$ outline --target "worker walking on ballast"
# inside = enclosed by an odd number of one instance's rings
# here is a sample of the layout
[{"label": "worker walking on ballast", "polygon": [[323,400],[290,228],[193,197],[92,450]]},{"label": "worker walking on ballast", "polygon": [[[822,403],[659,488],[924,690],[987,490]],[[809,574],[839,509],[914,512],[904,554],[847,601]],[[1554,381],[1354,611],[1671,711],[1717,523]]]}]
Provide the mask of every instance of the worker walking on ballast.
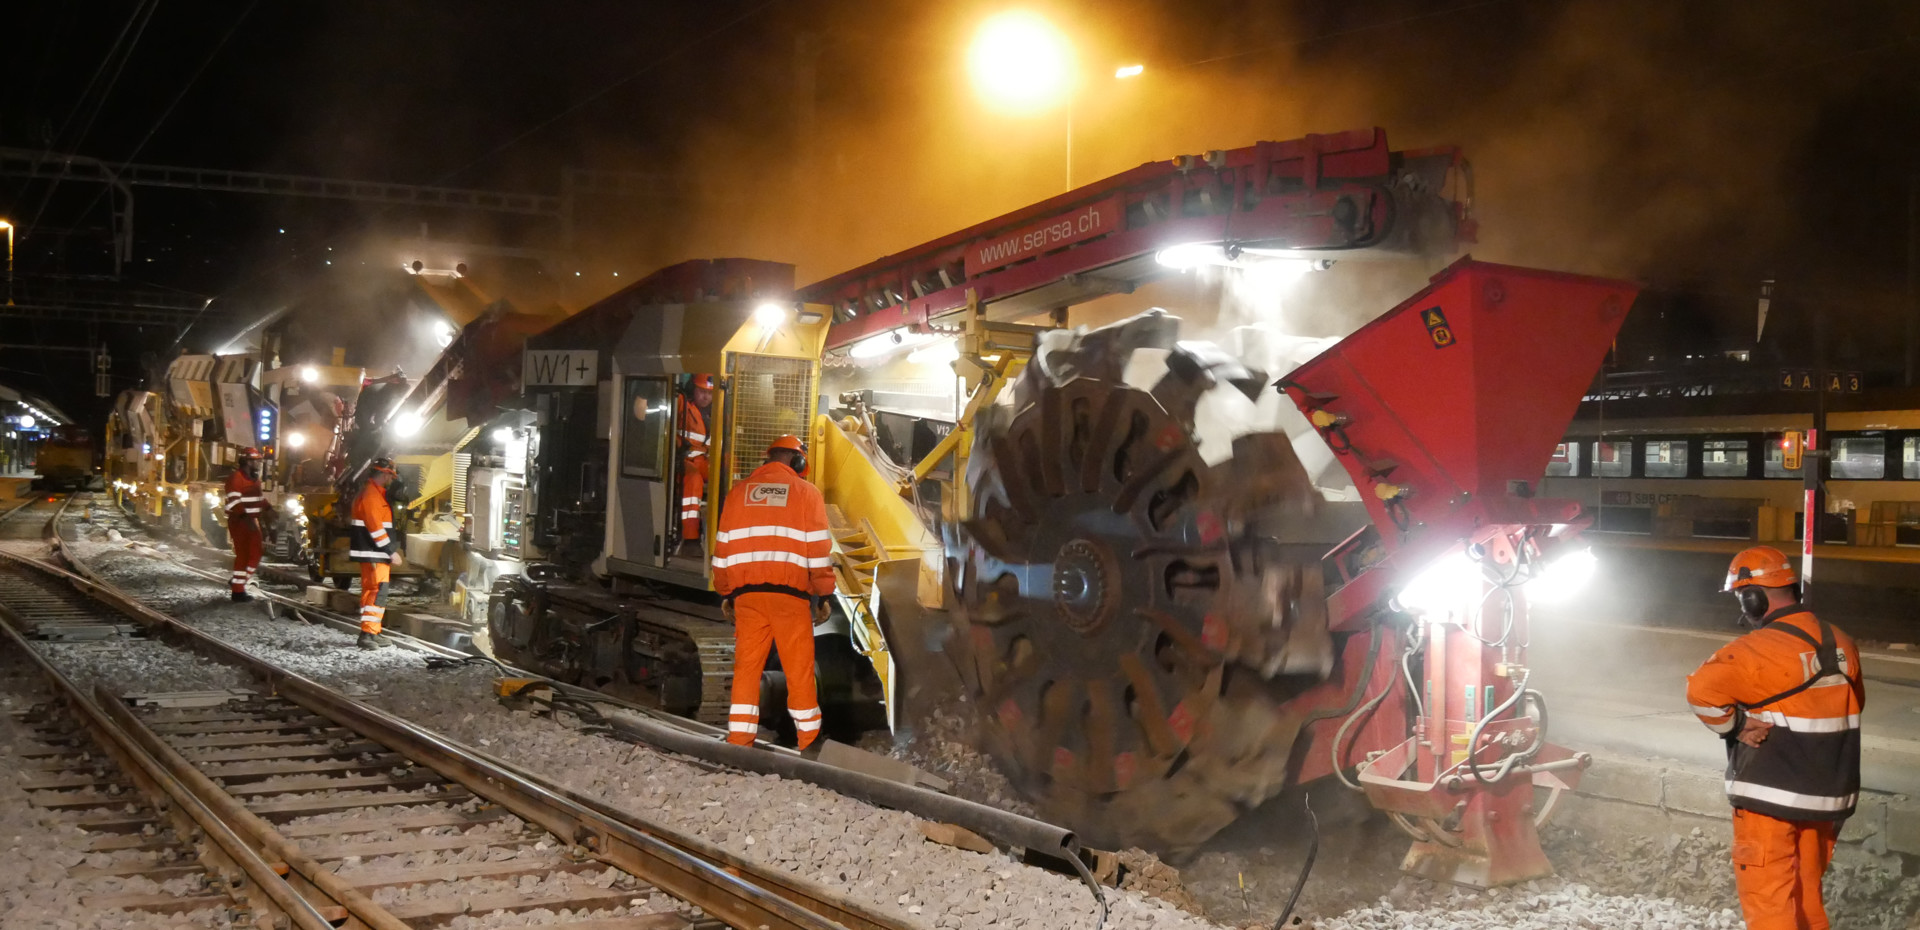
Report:
[{"label": "worker walking on ballast", "polygon": [[1719,650],[1688,678],[1687,700],[1702,722],[1728,742],[1727,794],[1734,808],[1732,855],[1738,893],[1749,930],[1828,930],[1821,886],[1841,824],[1854,812],[1860,787],[1861,713],[1865,701],[1858,650],[1849,636],[1806,609],[1787,557],[1775,548],[1759,545],[1736,555],[1723,588],[1739,598],[1742,624],[1754,630]]},{"label": "worker walking on ballast", "polygon": [[794,721],[800,749],[806,749],[818,738],[822,721],[815,684],[813,627],[828,613],[826,598],[835,591],[835,579],[830,560],[832,541],[822,492],[801,477],[805,470],[804,448],[797,438],[788,434],[775,440],[767,450],[767,462],[732,487],[722,507],[711,566],[714,589],[723,597],[723,610],[734,623],[736,640],[728,741],[741,746],[752,746],[759,728],[760,685],[770,646],[777,648],[787,684],[787,706]]},{"label": "worker walking on ballast", "polygon": [[379,457],[369,463],[369,476],[353,502],[350,519],[350,558],[360,564],[360,632],[355,643],[361,649],[378,649],[386,644],[381,637],[391,569],[405,563],[393,536],[392,513],[386,490],[398,473],[390,459]]},{"label": "worker walking on ballast", "polygon": [[224,510],[226,515],[228,536],[234,553],[234,560],[230,581],[230,595],[233,602],[247,602],[253,599],[246,589],[253,582],[262,557],[264,526],[270,519],[272,508],[265,500],[261,485],[254,473],[259,459],[259,452],[251,447],[238,450],[236,463],[225,482]]},{"label": "worker walking on ballast", "polygon": [[687,391],[680,396],[676,414],[678,446],[682,469],[680,512],[680,555],[698,557],[701,553],[701,512],[709,470],[709,451],[710,441],[708,425],[715,388],[713,375],[705,373],[695,373],[689,380]]}]

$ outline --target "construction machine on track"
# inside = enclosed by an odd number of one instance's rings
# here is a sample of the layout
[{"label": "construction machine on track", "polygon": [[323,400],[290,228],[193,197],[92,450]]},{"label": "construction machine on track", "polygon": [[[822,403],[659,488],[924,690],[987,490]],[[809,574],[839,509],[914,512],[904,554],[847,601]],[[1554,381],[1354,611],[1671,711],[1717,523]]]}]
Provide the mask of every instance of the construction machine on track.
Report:
[{"label": "construction machine on track", "polygon": [[[501,657],[568,681],[649,695],[664,706],[714,722],[727,717],[732,636],[708,581],[718,504],[779,434],[800,434],[829,507],[839,588],[829,621],[816,628],[827,721],[875,700],[897,733],[956,706],[976,720],[984,747],[1039,810],[1098,846],[1187,851],[1286,786],[1333,775],[1363,790],[1416,840],[1408,868],[1444,880],[1492,885],[1547,874],[1534,830],[1587,761],[1545,741],[1541,699],[1526,683],[1526,600],[1579,568],[1580,508],[1534,495],[1551,453],[1636,293],[1632,284],[1460,260],[1434,275],[1426,288],[1341,341],[1304,339],[1265,319],[1223,345],[1183,339],[1181,314],[1154,310],[1099,326],[1068,328],[1069,311],[1188,270],[1309,269],[1351,259],[1445,262],[1474,240],[1470,168],[1456,149],[1393,151],[1378,128],[1268,143],[1151,163],[801,288],[785,264],[735,259],[689,262],[660,271],[525,339],[518,399],[469,418],[453,479],[466,512],[467,589],[489,590],[484,637]],[[695,372],[716,375],[705,493],[685,499],[679,397]],[[779,675],[769,674],[762,702],[778,707]],[[698,508],[700,533],[682,537],[686,509]]]},{"label": "construction machine on track", "polygon": [[1321,353],[1183,342],[1178,316],[1158,310],[1097,328],[1064,329],[1068,309],[1182,270],[1451,255],[1473,238],[1470,169],[1456,150],[1394,151],[1371,129],[1155,162],[788,293],[781,266],[725,260],[670,268],[528,341],[529,360],[578,370],[528,386],[546,447],[586,452],[591,475],[547,459],[532,465],[529,551],[589,551],[622,603],[579,598],[538,569],[500,579],[492,603],[494,643],[505,654],[598,684],[654,687],[693,713],[724,714],[727,629],[700,591],[709,570],[680,540],[671,399],[685,372],[718,372],[714,483],[704,515],[779,432],[806,432],[835,525],[836,629],[869,663],[891,723],[908,729],[936,706],[969,705],[989,751],[1038,808],[1099,845],[1188,850],[1286,785],[1346,771],[1417,840],[1409,868],[1452,881],[1498,883],[1546,873],[1532,827],[1586,762],[1544,741],[1538,695],[1525,686],[1525,597],[1577,559],[1578,508],[1533,497],[1548,457],[1636,292],[1627,284],[1461,260],[1425,290]]}]

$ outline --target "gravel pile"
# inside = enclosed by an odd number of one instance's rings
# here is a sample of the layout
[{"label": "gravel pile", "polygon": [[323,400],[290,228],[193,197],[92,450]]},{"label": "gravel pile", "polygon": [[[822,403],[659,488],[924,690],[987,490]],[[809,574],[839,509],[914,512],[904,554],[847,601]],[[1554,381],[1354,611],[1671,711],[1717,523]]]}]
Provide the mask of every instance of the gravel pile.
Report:
[{"label": "gravel pile", "polygon": [[[1716,828],[1693,828],[1685,833],[1594,834],[1569,828],[1548,833],[1547,850],[1562,874],[1601,891],[1619,894],[1638,893],[1714,910],[1739,908],[1730,862],[1730,830],[1723,825]],[[1823,884],[1827,913],[1835,926],[1865,930],[1905,930],[1920,922],[1920,881],[1903,876],[1899,868],[1872,862],[1836,861],[1830,868]]]},{"label": "gravel pile", "polygon": [[1407,877],[1377,903],[1312,923],[1315,930],[1524,930],[1742,930],[1744,922],[1737,911],[1682,905],[1671,899],[1640,895],[1605,895],[1583,884],[1557,880],[1535,881],[1511,888],[1474,892]]},{"label": "gravel pile", "polygon": [[934,711],[911,738],[899,739],[883,750],[893,757],[904,760],[947,781],[949,793],[972,801],[1027,816],[1035,814],[1031,804],[1019,796],[991,758],[977,749],[976,725],[971,706],[965,704]]}]

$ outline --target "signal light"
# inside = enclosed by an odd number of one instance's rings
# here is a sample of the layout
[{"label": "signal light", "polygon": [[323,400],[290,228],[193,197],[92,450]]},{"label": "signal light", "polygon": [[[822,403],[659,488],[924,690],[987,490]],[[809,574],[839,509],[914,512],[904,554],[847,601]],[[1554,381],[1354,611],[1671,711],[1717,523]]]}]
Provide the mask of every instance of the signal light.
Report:
[{"label": "signal light", "polygon": [[1806,433],[1798,430],[1792,430],[1784,432],[1781,442],[1782,454],[1782,467],[1790,471],[1802,468],[1806,439]]}]

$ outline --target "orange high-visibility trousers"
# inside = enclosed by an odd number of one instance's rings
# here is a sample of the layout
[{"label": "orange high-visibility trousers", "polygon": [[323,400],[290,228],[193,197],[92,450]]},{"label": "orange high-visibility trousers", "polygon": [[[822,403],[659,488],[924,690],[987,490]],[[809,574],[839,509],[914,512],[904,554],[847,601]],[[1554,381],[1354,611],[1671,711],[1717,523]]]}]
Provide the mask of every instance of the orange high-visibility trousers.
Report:
[{"label": "orange high-visibility trousers", "polygon": [[1748,930],[1828,930],[1830,925],[1824,911],[1821,880],[1831,860],[1840,821],[1788,821],[1738,808],[1734,809],[1732,855],[1738,892]]},{"label": "orange high-visibility trousers", "polygon": [[816,692],[813,623],[809,601],[787,594],[767,592],[746,592],[734,598],[735,651],[728,742],[749,747],[757,735],[760,710],[760,684],[770,647],[777,648],[787,684],[787,705],[795,723],[799,748],[805,749],[818,737],[822,720]]},{"label": "orange high-visibility trousers", "polygon": [[683,542],[697,542],[701,540],[701,509],[703,501],[705,478],[703,472],[694,470],[690,460],[689,466],[683,476],[681,506],[680,510],[682,526],[680,537]]},{"label": "orange high-visibility trousers", "polygon": [[230,582],[230,590],[235,593],[243,593],[247,583],[253,579],[262,557],[262,534],[256,519],[250,516],[235,516],[229,518],[228,533],[234,554],[234,560]]},{"label": "orange high-visibility trousers", "polygon": [[361,562],[360,628],[363,633],[378,634],[382,632],[391,567],[389,563],[381,562]]}]

